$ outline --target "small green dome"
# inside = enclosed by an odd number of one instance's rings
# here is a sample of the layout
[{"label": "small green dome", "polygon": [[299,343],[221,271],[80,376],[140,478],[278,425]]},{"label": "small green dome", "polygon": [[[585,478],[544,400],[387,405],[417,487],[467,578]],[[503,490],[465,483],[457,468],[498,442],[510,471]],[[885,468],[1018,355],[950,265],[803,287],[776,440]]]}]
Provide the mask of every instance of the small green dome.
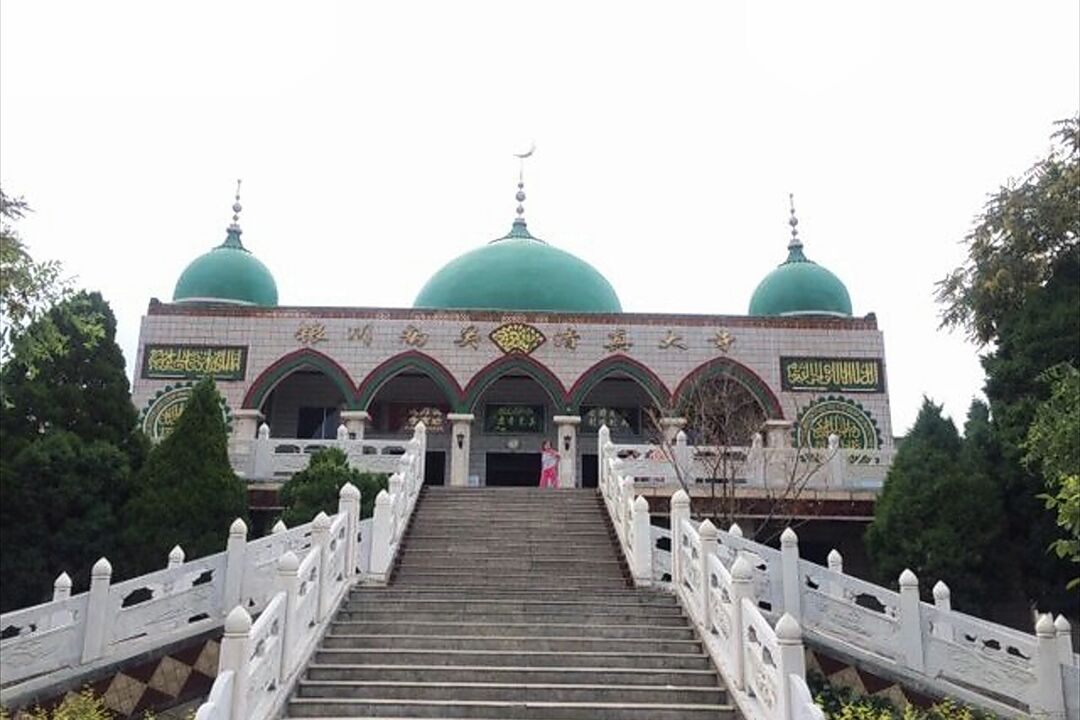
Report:
[{"label": "small green dome", "polygon": [[277,305],[278,297],[275,280],[267,267],[245,248],[240,241],[241,230],[235,223],[229,227],[226,240],[219,246],[193,260],[179,277],[173,295],[173,301],[179,303],[222,303],[273,307]]},{"label": "small green dome", "polygon": [[759,284],[754,292],[749,305],[749,316],[775,316],[821,314],[839,316],[851,316],[852,310],[849,293],[839,278],[827,269],[806,258],[797,228],[799,222],[795,213],[793,196],[789,196],[791,203],[789,224],[791,228],[791,239],[788,245],[789,254],[785,262],[768,274]]},{"label": "small green dome", "polygon": [[571,254],[553,247],[531,236],[523,219],[518,217],[508,235],[454,259],[433,275],[420,291],[414,303],[415,308],[450,309],[479,309],[595,313],[621,313],[621,304],[611,284],[592,266]]}]

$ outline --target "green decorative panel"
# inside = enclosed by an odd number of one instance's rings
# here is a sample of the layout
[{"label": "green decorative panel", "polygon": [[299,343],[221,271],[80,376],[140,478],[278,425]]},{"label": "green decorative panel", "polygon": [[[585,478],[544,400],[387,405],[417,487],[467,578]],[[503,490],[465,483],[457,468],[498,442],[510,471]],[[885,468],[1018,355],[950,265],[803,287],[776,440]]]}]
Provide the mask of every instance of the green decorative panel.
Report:
[{"label": "green decorative panel", "polygon": [[810,403],[799,414],[794,430],[794,440],[797,447],[827,447],[829,434],[837,434],[841,448],[854,449],[877,449],[881,447],[882,441],[876,422],[870,413],[856,401],[840,396],[829,396]]},{"label": "green decorative panel", "polygon": [[485,433],[500,434],[539,434],[544,432],[545,420],[544,405],[525,405],[491,404],[485,407],[483,428]]},{"label": "green decorative panel", "polygon": [[[193,383],[189,382],[176,385],[168,385],[156,393],[142,412],[140,422],[144,433],[155,443],[165,438],[171,433],[180,417],[192,393]],[[231,431],[231,410],[222,398],[221,403],[222,414],[227,430]]]},{"label": "green decorative panel", "polygon": [[884,393],[884,379],[882,361],[877,358],[832,358],[810,357],[780,357],[781,388],[785,391],[830,391]]},{"label": "green decorative panel", "polygon": [[189,379],[209,376],[217,380],[243,380],[246,374],[247,346],[175,345],[154,345],[145,346],[144,351],[141,377],[147,379]]}]

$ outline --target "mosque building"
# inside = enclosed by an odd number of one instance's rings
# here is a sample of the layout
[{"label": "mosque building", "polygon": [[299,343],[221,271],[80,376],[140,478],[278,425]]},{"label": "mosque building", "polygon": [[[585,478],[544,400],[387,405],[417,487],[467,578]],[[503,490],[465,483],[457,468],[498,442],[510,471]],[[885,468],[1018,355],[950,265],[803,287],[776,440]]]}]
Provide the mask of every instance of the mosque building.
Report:
[{"label": "mosque building", "polygon": [[146,433],[158,440],[170,431],[196,379],[211,375],[223,397],[236,470],[254,483],[282,479],[258,476],[238,451],[262,431],[285,452],[304,452],[304,443],[327,439],[405,440],[419,419],[427,427],[426,483],[463,485],[535,485],[539,474],[541,444],[545,439],[560,451],[560,486],[594,486],[597,481],[597,431],[605,423],[617,442],[644,443],[659,432],[672,437],[679,428],[708,439],[690,420],[688,408],[701,388],[724,386],[729,406],[738,408],[739,429],[719,430],[724,445],[749,446],[758,430],[765,446],[824,446],[834,434],[843,448],[891,452],[892,438],[882,333],[873,314],[854,316],[848,290],[835,274],[806,256],[792,206],[787,256],[776,268],[743,268],[764,275],[742,315],[626,313],[613,286],[598,269],[532,234],[524,218],[524,185],[519,181],[517,214],[508,233],[450,260],[419,288],[412,308],[368,308],[280,305],[274,275],[241,240],[239,190],[225,241],[192,261],[179,276],[170,303],[152,299],[142,320],[133,393]]}]

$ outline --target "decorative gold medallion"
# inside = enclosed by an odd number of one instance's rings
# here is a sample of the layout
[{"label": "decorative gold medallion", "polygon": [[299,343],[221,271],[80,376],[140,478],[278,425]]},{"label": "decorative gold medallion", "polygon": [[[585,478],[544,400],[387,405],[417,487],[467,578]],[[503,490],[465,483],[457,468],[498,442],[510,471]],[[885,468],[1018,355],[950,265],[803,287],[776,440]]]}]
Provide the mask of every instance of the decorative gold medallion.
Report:
[{"label": "decorative gold medallion", "polygon": [[470,347],[475,350],[478,349],[480,341],[480,335],[475,325],[470,325],[463,328],[460,332],[460,337],[454,341],[455,346],[463,348]]},{"label": "decorative gold medallion", "polygon": [[506,354],[515,353],[529,355],[545,342],[546,338],[542,332],[533,326],[523,323],[515,322],[502,325],[491,332],[489,336],[493,343]]},{"label": "decorative gold medallion", "polygon": [[304,345],[313,345],[327,340],[325,324],[320,323],[302,323],[296,331],[294,336],[297,341]]},{"label": "decorative gold medallion", "polygon": [[565,330],[554,335],[554,343],[555,347],[564,348],[568,350],[575,351],[581,338],[581,337],[574,327],[569,327]]}]

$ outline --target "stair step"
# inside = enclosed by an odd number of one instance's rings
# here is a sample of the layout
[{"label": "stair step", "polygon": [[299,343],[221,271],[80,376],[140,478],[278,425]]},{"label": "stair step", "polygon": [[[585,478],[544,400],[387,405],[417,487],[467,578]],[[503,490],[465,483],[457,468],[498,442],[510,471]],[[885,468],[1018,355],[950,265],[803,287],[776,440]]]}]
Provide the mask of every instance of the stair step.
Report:
[{"label": "stair step", "polygon": [[705,654],[630,652],[575,652],[500,650],[409,649],[373,648],[360,649],[326,648],[319,647],[314,654],[318,663],[353,664],[389,664],[492,665],[509,664],[532,667],[603,667],[657,669],[710,669],[710,660]]},{"label": "stair step", "polygon": [[[650,616],[674,615],[681,616],[681,609],[676,605],[652,602],[647,598],[608,601],[602,598],[592,599],[586,597],[578,599],[528,601],[515,599],[445,599],[425,598],[413,600],[405,599],[393,601],[393,608],[399,612],[432,611],[467,613],[502,612],[579,612],[585,614],[619,613],[624,614],[644,614]],[[362,597],[348,599],[344,607],[344,612],[362,612],[366,610],[376,611],[390,609],[387,603]]]},{"label": "stair step", "polygon": [[297,696],[303,698],[342,698],[359,699],[370,698],[424,700],[547,702],[617,702],[624,703],[681,704],[722,703],[727,700],[726,692],[718,687],[628,685],[488,683],[475,682],[456,683],[370,681],[335,681],[301,680],[298,685]]},{"label": "stair step", "polygon": [[404,599],[482,600],[499,601],[515,601],[580,600],[588,599],[600,602],[608,602],[614,600],[624,600],[628,602],[639,603],[646,600],[652,603],[677,607],[678,603],[674,596],[663,594],[651,594],[621,583],[616,586],[591,590],[586,593],[568,593],[564,590],[558,589],[549,597],[538,596],[536,589],[518,590],[495,588],[485,588],[481,595],[474,590],[458,588],[424,588],[406,587],[396,584],[380,588],[367,587],[353,590],[350,597],[359,600],[367,599],[385,601]]},{"label": "stair step", "polygon": [[290,701],[287,709],[288,717],[319,717],[439,718],[443,719],[460,718],[518,720],[692,720],[703,719],[716,720],[736,717],[734,706],[726,704],[678,705],[670,704],[584,703],[533,702],[392,700],[363,700],[308,698],[298,698]]},{"label": "stair step", "polygon": [[687,619],[680,613],[618,612],[607,611],[583,612],[579,610],[561,611],[468,611],[449,612],[443,609],[418,610],[412,609],[405,611],[387,608],[382,610],[341,611],[338,616],[341,621],[366,621],[375,622],[400,620],[404,617],[423,622],[450,621],[457,620],[477,622],[504,623],[562,623],[571,622],[581,624],[626,622],[636,624],[647,622],[653,625],[668,627],[686,627]]},{"label": "stair step", "polygon": [[468,636],[537,637],[580,637],[649,639],[672,640],[692,640],[696,638],[695,632],[689,627],[659,627],[649,624],[634,625],[630,624],[523,623],[488,624],[484,623],[417,622],[409,619],[391,622],[354,622],[334,621],[330,628],[330,633],[338,635],[403,635],[434,636],[458,634]]},{"label": "stair step", "polygon": [[353,665],[312,663],[306,673],[312,680],[354,680],[407,682],[412,681],[441,682],[478,682],[570,684],[582,683],[589,684],[643,685],[718,686],[719,678],[714,670],[680,670],[676,669],[646,670],[635,668],[613,668],[593,667],[571,668],[538,668],[506,666],[383,665]]},{"label": "stair step", "polygon": [[395,649],[406,650],[421,649],[425,650],[500,651],[573,652],[701,654],[701,644],[697,639],[681,640],[626,638],[521,636],[409,635],[373,634],[355,635],[334,633],[324,636],[321,646],[326,649]]}]

